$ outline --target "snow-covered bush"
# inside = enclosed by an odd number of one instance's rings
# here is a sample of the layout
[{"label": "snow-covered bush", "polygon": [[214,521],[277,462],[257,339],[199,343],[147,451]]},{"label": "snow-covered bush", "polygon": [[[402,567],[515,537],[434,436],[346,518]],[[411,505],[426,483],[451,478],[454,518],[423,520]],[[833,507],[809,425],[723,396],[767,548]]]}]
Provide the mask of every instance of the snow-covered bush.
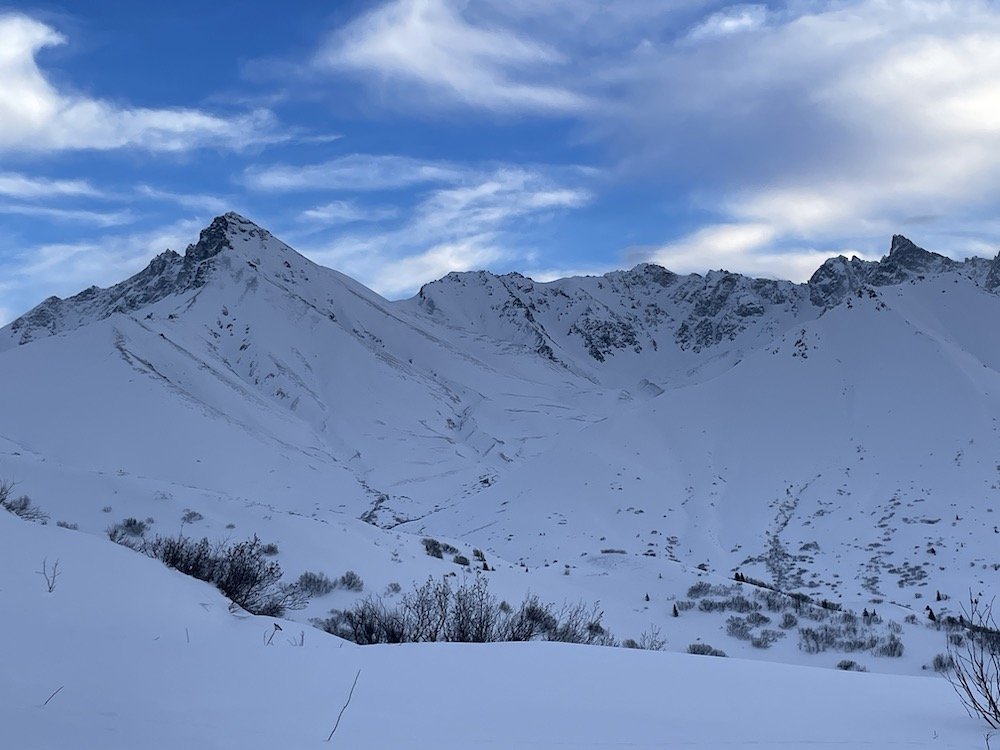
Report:
[{"label": "snow-covered bush", "polygon": [[323,573],[306,571],[297,579],[297,583],[300,588],[311,597],[317,597],[326,595],[332,592],[336,586],[336,583]]},{"label": "snow-covered bush", "polygon": [[721,657],[725,657],[726,653],[707,644],[699,643],[691,643],[687,648],[687,653],[697,655],[701,655]]}]

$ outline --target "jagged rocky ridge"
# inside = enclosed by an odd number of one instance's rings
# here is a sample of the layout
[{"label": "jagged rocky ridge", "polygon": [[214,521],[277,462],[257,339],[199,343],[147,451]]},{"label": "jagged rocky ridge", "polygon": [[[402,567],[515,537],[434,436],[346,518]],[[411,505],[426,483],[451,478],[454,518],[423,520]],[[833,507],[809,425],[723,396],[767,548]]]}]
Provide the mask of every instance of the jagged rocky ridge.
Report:
[{"label": "jagged rocky ridge", "polygon": [[[901,235],[895,235],[889,253],[878,262],[840,256],[826,261],[805,284],[750,277],[725,271],[680,275],[655,265],[643,263],[627,271],[615,271],[599,277],[574,277],[541,284],[517,273],[497,275],[484,271],[448,274],[444,279],[424,285],[414,299],[397,303],[452,325],[532,349],[539,355],[566,366],[583,352],[597,366],[618,354],[641,355],[668,345],[696,354],[747,333],[768,337],[798,322],[812,319],[863,289],[897,284],[941,273],[960,273],[990,292],[1000,287],[1000,256],[992,261],[974,258],[959,262],[923,249]],[[21,345],[119,313],[130,314],[165,298],[197,289],[205,284],[218,255],[252,239],[295,253],[263,229],[233,212],[215,218],[183,255],[168,250],[155,257],[143,271],[105,290],[93,286],[68,299],[51,297],[7,326],[0,336]]]},{"label": "jagged rocky ridge", "polygon": [[105,289],[93,286],[68,299],[51,296],[29,312],[9,324],[9,331],[18,344],[26,344],[40,336],[51,335],[120,313],[134,312],[169,296],[198,288],[206,283],[212,259],[226,249],[233,250],[232,235],[258,236],[263,239],[270,238],[270,234],[233,212],[214,219],[210,225],[201,231],[198,242],[188,246],[183,256],[169,249],[155,257],[144,270],[120,283]]}]

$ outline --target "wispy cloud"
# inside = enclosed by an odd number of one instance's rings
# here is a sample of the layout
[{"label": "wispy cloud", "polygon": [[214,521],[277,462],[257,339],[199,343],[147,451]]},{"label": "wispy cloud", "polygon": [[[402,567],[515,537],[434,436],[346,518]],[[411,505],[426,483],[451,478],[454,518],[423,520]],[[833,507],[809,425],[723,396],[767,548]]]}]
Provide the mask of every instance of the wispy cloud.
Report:
[{"label": "wispy cloud", "polygon": [[[320,68],[374,73],[385,83],[417,84],[440,101],[456,102],[503,112],[564,112],[578,110],[588,105],[586,97],[566,87],[551,83],[551,70],[563,64],[567,59],[552,47],[535,41],[513,29],[477,24],[465,16],[465,5],[449,0],[394,0],[356,20],[334,34],[317,56],[316,63]],[[397,87],[397,93],[405,93],[405,88]]]},{"label": "wispy cloud", "polygon": [[67,222],[89,224],[104,228],[131,223],[135,218],[133,214],[128,211],[102,211],[44,206],[30,204],[10,203],[0,202],[0,214],[27,216],[41,218],[59,222]]},{"label": "wispy cloud", "polygon": [[128,233],[103,234],[75,242],[47,243],[26,248],[0,263],[0,276],[3,280],[3,307],[22,313],[49,295],[68,296],[94,284],[105,286],[115,283],[140,270],[155,255],[168,248],[183,249],[200,228],[200,221],[187,220]]},{"label": "wispy cloud", "polygon": [[300,213],[299,217],[301,221],[327,226],[346,224],[358,222],[374,222],[387,220],[398,216],[399,210],[393,207],[371,206],[361,206],[352,201],[337,200],[308,209]]},{"label": "wispy cloud", "polygon": [[430,183],[453,182],[465,175],[465,168],[448,162],[432,161],[393,155],[351,154],[318,164],[299,166],[283,164],[264,167],[251,167],[244,173],[243,182],[251,190],[263,192],[283,192],[329,190],[359,191],[395,189]]},{"label": "wispy cloud", "polygon": [[388,231],[354,232],[305,249],[317,261],[343,270],[384,295],[396,297],[415,291],[420,285],[450,272],[482,268],[498,262],[510,263],[524,260],[532,253],[529,241],[531,226],[556,213],[584,206],[592,197],[586,189],[562,185],[537,170],[504,167],[468,180],[467,184],[437,188],[425,195],[399,225]]},{"label": "wispy cloud", "polygon": [[231,200],[207,194],[193,192],[189,193],[180,193],[143,184],[134,187],[134,195],[153,201],[172,203],[183,207],[211,213],[221,213],[231,209]]},{"label": "wispy cloud", "polygon": [[644,250],[639,256],[680,273],[702,273],[713,268],[759,276],[805,281],[828,256],[829,252],[803,248],[793,248],[783,252],[774,249],[773,244],[780,236],[773,226],[765,223],[729,223],[707,226],[658,248]]},{"label": "wispy cloud", "polygon": [[64,197],[100,197],[103,193],[87,181],[76,179],[52,179],[9,172],[0,172],[0,196],[25,200]]},{"label": "wispy cloud", "polygon": [[[608,108],[603,132],[622,144],[626,173],[668,170],[708,215],[704,231],[671,241],[654,257],[692,259],[704,252],[703,266],[721,261],[735,268],[799,275],[824,254],[852,246],[881,247],[889,233],[907,230],[910,216],[936,217],[919,225],[917,240],[958,255],[981,243],[994,214],[993,198],[1000,186],[1000,53],[993,41],[1000,32],[1000,8],[980,0],[952,4],[920,0],[891,5],[877,0],[848,0],[834,4],[802,3],[771,14],[756,6],[738,6],[706,17],[691,32],[709,44],[653,44],[610,67],[624,106]],[[768,240],[746,245],[736,242],[720,257],[721,242],[701,243],[732,226],[767,227]]]},{"label": "wispy cloud", "polygon": [[154,151],[181,151],[201,146],[244,147],[250,144],[276,140],[274,117],[265,109],[229,118],[187,108],[140,108],[123,106],[57,88],[39,67],[36,57],[42,49],[65,44],[66,38],[50,26],[21,13],[0,14],[0,120],[0,151],[43,152],[83,149],[112,149],[133,147]]},{"label": "wispy cloud", "polygon": [[706,254],[701,268],[718,261],[763,272],[774,262],[774,273],[802,273],[793,251],[805,258],[854,246],[880,247],[886,234],[905,229],[911,216],[936,217],[919,225],[922,239],[958,254],[983,245],[992,224],[993,200],[1000,188],[1000,10],[989,0],[937,1],[841,0],[835,3],[724,3],[695,0],[686,3],[566,1],[489,0],[469,5],[450,0],[390,0],[346,25],[327,40],[316,60],[325,70],[358,74],[372,89],[390,92],[378,101],[432,117],[441,104],[528,116],[557,114],[574,118],[594,151],[616,161],[621,182],[669,178],[675,202],[692,205],[705,217],[702,227],[665,244],[693,260],[706,239],[736,227],[767,227],[768,239],[722,256]]},{"label": "wispy cloud", "polygon": [[714,13],[695,25],[687,35],[687,39],[693,41],[699,41],[712,38],[722,37],[758,29],[765,24],[767,16],[767,7],[759,4],[733,5],[721,11]]}]

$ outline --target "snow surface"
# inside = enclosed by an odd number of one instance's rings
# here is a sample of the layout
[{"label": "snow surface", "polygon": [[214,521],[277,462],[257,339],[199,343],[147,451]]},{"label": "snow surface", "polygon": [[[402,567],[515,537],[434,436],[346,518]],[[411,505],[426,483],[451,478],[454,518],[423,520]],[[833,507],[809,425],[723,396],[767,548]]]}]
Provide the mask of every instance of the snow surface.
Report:
[{"label": "snow surface", "polygon": [[[469,748],[866,747],[981,748],[984,733],[963,712],[944,679],[863,674],[700,656],[542,643],[477,645],[435,644],[360,647],[286,621],[268,646],[275,620],[233,615],[217,591],[123,548],[68,530],[27,524],[5,514],[0,517],[0,585],[6,609],[1,626],[5,674],[0,709],[4,746],[20,750],[201,748]],[[36,571],[41,569],[40,553],[51,564],[58,558],[61,573],[51,594]],[[360,670],[356,690],[331,743],[325,742]]]},{"label": "snow surface", "polygon": [[[831,259],[806,286],[717,272],[680,277],[656,266],[540,284],[518,275],[451,274],[404,302],[389,302],[335,271],[319,267],[243,217],[227,213],[182,255],[165,252],[144,272],[114,287],[46,302],[0,331],[0,475],[52,516],[47,529],[0,516],[4,617],[11,675],[0,696],[26,747],[149,747],[152,724],[165,745],[302,747],[326,736],[355,670],[362,668],[356,701],[337,735],[343,747],[450,746],[547,747],[802,745],[810,743],[982,747],[982,736],[929,664],[945,647],[945,634],[929,626],[925,606],[946,615],[971,592],[992,595],[1000,562],[994,500],[1000,490],[1000,306],[998,261],[952,262],[897,237],[881,263]],[[659,631],[671,653],[707,642],[735,659],[552,645],[351,647],[305,624],[365,596],[443,576],[471,580],[471,568],[424,554],[425,535],[486,555],[491,592],[514,603],[530,592],[549,602],[597,602],[618,639]],[[272,621],[236,618],[216,591],[105,540],[105,528],[126,517],[150,519],[150,533],[274,541],[284,573],[357,571],[367,584],[361,594],[340,590],[312,601],[266,650],[261,642]],[[902,657],[831,650],[806,654],[793,626],[766,649],[728,634],[731,611],[705,611],[701,599],[761,595],[760,588],[731,582],[735,571],[854,610],[878,608],[877,637],[900,630]],[[34,573],[45,558],[61,558],[65,577],[51,596]],[[833,668],[848,657],[871,673],[843,674]],[[37,704],[63,682],[68,686],[38,716]],[[699,581],[718,587],[708,598],[689,594]],[[762,609],[775,632],[783,613]],[[303,631],[305,647],[286,642]]]}]

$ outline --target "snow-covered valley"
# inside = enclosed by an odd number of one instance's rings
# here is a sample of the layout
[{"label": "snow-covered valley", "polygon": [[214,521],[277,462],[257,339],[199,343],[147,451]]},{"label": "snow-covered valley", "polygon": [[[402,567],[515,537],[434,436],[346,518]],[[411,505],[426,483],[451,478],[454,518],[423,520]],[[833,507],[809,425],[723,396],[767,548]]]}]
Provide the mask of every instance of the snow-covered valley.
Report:
[{"label": "snow-covered valley", "polygon": [[[656,266],[541,284],[517,274],[452,273],[410,299],[391,303],[338,272],[317,266],[245,218],[226,213],[181,255],[167,251],[131,280],[64,300],[52,298],[0,330],[0,476],[49,517],[45,527],[0,514],[5,660],[2,725],[17,747],[310,747],[325,740],[358,670],[358,690],[334,738],[343,747],[620,747],[843,746],[982,747],[983,733],[934,667],[948,636],[935,623],[973,595],[993,596],[1000,567],[1000,423],[1000,260],[951,261],[897,237],[880,263],[831,258],[805,285],[718,272],[680,277]],[[309,624],[371,595],[390,603],[429,578],[461,582],[483,577],[500,599],[596,603],[612,635],[678,653],[546,643],[355,646]],[[258,535],[290,581],[307,571],[359,574],[364,588],[341,586],[278,620],[232,612],[221,593],[107,539],[107,528],[128,518],[142,521],[139,536],[170,535],[237,541]],[[58,558],[63,576],[51,593],[36,570]],[[720,649],[728,660],[686,654],[692,644]],[[454,549],[437,558],[426,539]],[[870,674],[844,673],[847,660]]]}]

